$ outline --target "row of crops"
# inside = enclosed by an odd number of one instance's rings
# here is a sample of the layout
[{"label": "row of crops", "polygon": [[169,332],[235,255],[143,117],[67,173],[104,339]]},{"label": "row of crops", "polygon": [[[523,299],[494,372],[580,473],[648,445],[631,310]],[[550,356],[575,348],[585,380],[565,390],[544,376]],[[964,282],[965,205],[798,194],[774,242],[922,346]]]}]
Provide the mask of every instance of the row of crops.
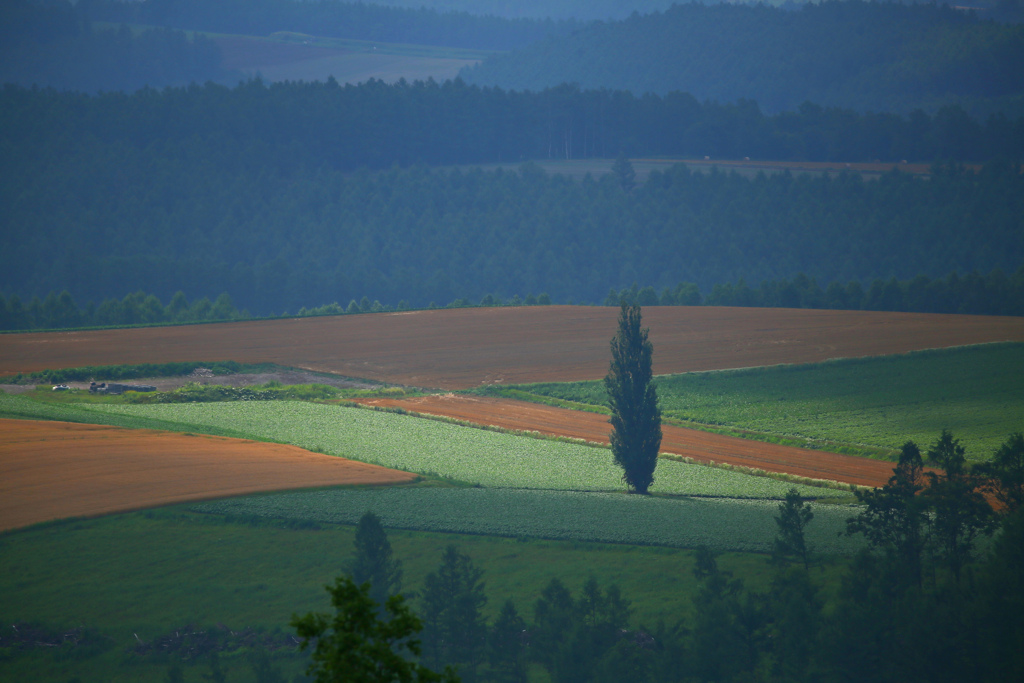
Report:
[{"label": "row of crops", "polygon": [[[232,430],[252,438],[290,443],[312,450],[403,470],[439,476],[484,487],[576,491],[625,491],[620,469],[614,464],[609,450],[586,445],[464,427],[440,421],[367,409],[300,402],[254,402],[141,405],[104,405],[91,408],[112,415],[187,425],[195,432]],[[723,469],[664,460],[659,463],[652,492],[677,495],[763,499],[781,499],[793,484],[764,477],[755,477]],[[821,496],[822,488],[798,486],[806,496]]]},{"label": "row of crops", "polygon": [[[355,524],[367,510],[375,512],[387,527],[424,531],[433,531],[681,547],[708,546],[719,550],[769,552],[777,530],[774,517],[779,511],[775,501],[710,498],[671,499],[606,493],[475,488],[415,488],[393,487],[373,489],[331,489],[234,498],[193,506],[193,510],[205,513],[323,523]],[[851,512],[847,507],[815,506],[815,516],[807,530],[807,539],[817,553],[849,553],[860,547],[860,539],[840,535]]]},{"label": "row of crops", "polygon": [[[793,484],[711,467],[662,460],[658,466],[652,497],[626,496],[620,473],[606,448],[471,428],[434,420],[361,408],[290,401],[138,405],[49,403],[0,393],[0,416],[63,420],[225,435],[289,443],[311,450],[445,478],[463,485],[362,489],[335,489],[251,496],[206,503],[195,508],[208,513],[326,523],[354,524],[367,509],[378,513],[387,526],[414,530],[689,547],[705,544],[725,550],[765,551],[774,536],[778,501]],[[823,552],[848,552],[855,542],[840,536],[850,508],[818,505],[809,533],[815,546]],[[813,498],[828,490],[797,485],[802,494]]]},{"label": "row of crops", "polygon": [[[876,451],[896,451],[908,438],[923,446],[934,442],[944,429],[950,429],[966,447],[969,460],[987,460],[1011,433],[1020,430],[1020,417],[1024,410],[1024,343],[1000,343],[924,351],[898,355],[836,360],[820,363],[679,374],[659,377],[655,380],[663,416],[710,425],[722,425],[778,437],[829,443],[829,450]],[[566,383],[548,383],[483,389],[480,393],[498,393],[528,400],[570,401],[585,405],[606,406],[606,392],[601,381]]]}]

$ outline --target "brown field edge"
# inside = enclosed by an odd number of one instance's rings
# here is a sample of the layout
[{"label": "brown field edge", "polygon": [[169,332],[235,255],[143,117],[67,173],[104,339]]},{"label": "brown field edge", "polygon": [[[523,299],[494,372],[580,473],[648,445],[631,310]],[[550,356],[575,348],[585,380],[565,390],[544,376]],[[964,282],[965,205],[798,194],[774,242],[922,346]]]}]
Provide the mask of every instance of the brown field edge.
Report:
[{"label": "brown field edge", "polygon": [[[450,390],[465,389],[492,383],[560,382],[599,379],[608,372],[609,342],[616,330],[618,309],[610,307],[546,306],[452,309],[147,328],[11,334],[0,335],[0,375],[70,367],[187,361],[269,362],[308,370],[411,386]],[[721,307],[647,307],[643,313],[654,348],[654,372],[660,374],[821,361],[843,357],[862,357],[1000,341],[1024,341],[1024,318],[910,313]]]}]

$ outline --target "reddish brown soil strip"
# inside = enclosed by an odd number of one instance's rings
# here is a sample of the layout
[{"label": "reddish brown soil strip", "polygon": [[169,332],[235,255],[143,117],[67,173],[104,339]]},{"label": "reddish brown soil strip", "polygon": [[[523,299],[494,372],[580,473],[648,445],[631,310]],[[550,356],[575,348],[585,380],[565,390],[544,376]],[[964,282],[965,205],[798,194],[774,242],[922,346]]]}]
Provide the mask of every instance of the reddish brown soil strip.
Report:
[{"label": "reddish brown soil strip", "polygon": [[[618,309],[609,307],[546,306],[456,309],[134,329],[0,335],[0,375],[79,366],[196,361],[272,362],[304,369],[407,385],[448,389],[470,388],[481,384],[599,379],[607,373],[610,340],[617,328]],[[644,318],[654,345],[654,370],[657,374],[819,361],[831,358],[869,356],[1004,340],[1024,341],[1024,318],[847,311],[701,307],[645,307]]]},{"label": "reddish brown soil strip", "polygon": [[[893,464],[821,451],[784,446],[677,427],[664,425],[661,452],[689,457],[700,462],[716,462],[811,478],[875,487],[884,485],[892,474]],[[607,444],[610,428],[607,416],[506,399],[445,395],[400,400],[382,399],[363,399],[361,403],[383,407],[396,407],[410,411],[453,418],[471,423],[573,438]]]},{"label": "reddish brown soil strip", "polygon": [[218,498],[256,492],[345,484],[391,484],[409,482],[417,475],[306,451],[295,446],[146,430],[129,430],[106,426],[22,420],[0,420],[0,531],[72,516],[91,516],[187,501]]}]

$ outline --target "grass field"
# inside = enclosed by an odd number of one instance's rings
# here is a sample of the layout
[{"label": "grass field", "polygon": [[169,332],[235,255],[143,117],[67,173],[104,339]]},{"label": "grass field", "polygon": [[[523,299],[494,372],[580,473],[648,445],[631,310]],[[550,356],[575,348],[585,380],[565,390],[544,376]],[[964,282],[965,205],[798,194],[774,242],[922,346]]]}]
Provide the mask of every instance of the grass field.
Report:
[{"label": "grass field", "polygon": [[[475,488],[420,487],[341,489],[250,496],[194,505],[192,509],[221,514],[305,522],[355,524],[366,510],[375,512],[386,526],[403,529],[493,535],[516,538],[603,542],[688,548],[704,545],[720,551],[769,552],[776,532],[777,501],[697,498],[679,500],[617,494]],[[846,519],[853,514],[848,506],[818,505],[815,519],[807,531],[808,542],[825,554],[850,554],[861,547],[860,540],[841,537]]]},{"label": "grass field", "polygon": [[[164,681],[169,659],[152,656],[144,659],[127,652],[137,636],[145,642],[190,624],[209,629],[220,623],[236,631],[249,627],[288,634],[287,622],[293,613],[328,609],[323,586],[344,570],[352,552],[353,527],[327,524],[320,529],[290,529],[261,520],[196,514],[180,507],[87,520],[74,520],[0,535],[0,613],[5,625],[32,620],[58,630],[82,625],[99,633],[106,648],[97,653],[68,651],[62,656],[39,650],[0,658],[0,679],[67,681],[78,675],[82,681]],[[404,590],[420,589],[425,574],[438,568],[442,547],[455,542],[485,573],[488,618],[493,618],[505,599],[513,599],[522,615],[532,619],[532,606],[544,585],[557,576],[575,593],[591,575],[604,586],[616,583],[634,606],[633,627],[690,617],[695,586],[692,550],[627,545],[507,539],[481,535],[464,535],[388,530],[396,557],[404,561]],[[718,562],[756,589],[765,590],[770,579],[766,556],[749,553],[724,553]],[[221,656],[230,680],[253,680],[246,649]],[[289,676],[302,670],[302,657],[277,654],[272,661]],[[829,591],[834,591],[839,565],[830,562],[813,574]],[[203,664],[185,664],[185,680],[202,680]]]},{"label": "grass field", "polygon": [[[966,447],[969,459],[987,459],[1012,432],[1024,430],[1024,344],[991,344],[873,358],[835,360],[822,363],[683,374],[657,377],[659,399],[665,417],[701,425],[734,427],[770,439],[793,439],[896,450],[909,438],[925,449],[937,439],[942,429],[950,428]],[[604,407],[606,394],[600,381],[559,384],[536,384],[517,387],[516,398],[547,397]],[[481,392],[501,393],[500,388]]]}]

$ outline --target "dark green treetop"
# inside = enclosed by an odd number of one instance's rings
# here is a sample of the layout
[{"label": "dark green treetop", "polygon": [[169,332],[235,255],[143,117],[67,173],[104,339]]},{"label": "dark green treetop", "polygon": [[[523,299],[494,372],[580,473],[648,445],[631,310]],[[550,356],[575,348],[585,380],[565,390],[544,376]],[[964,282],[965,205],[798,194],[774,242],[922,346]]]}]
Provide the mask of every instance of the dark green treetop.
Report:
[{"label": "dark green treetop", "polygon": [[383,606],[388,596],[398,592],[401,588],[402,569],[401,561],[393,558],[391,546],[378,516],[368,510],[360,519],[356,529],[355,542],[356,554],[352,564],[351,573],[356,584],[370,583],[370,597],[379,605]]},{"label": "dark green treetop", "polygon": [[333,586],[327,586],[335,612],[333,616],[322,613],[309,613],[301,617],[295,614],[290,622],[302,640],[303,649],[315,643],[308,672],[316,683],[421,683],[434,682],[457,683],[458,678],[449,668],[441,675],[405,657],[405,653],[417,658],[421,651],[416,634],[422,629],[422,623],[399,594],[389,597],[385,605],[387,617],[382,619],[377,612],[378,605],[369,597],[369,584],[356,585],[349,576],[338,576]]},{"label": "dark green treetop", "polygon": [[813,513],[809,504],[805,503],[796,488],[791,488],[787,493],[785,499],[779,506],[779,515],[775,517],[778,528],[778,534],[774,542],[772,556],[774,562],[783,563],[791,559],[795,560],[803,564],[805,570],[809,568],[810,560],[810,549],[806,544],[804,532],[806,526],[813,518]]}]

